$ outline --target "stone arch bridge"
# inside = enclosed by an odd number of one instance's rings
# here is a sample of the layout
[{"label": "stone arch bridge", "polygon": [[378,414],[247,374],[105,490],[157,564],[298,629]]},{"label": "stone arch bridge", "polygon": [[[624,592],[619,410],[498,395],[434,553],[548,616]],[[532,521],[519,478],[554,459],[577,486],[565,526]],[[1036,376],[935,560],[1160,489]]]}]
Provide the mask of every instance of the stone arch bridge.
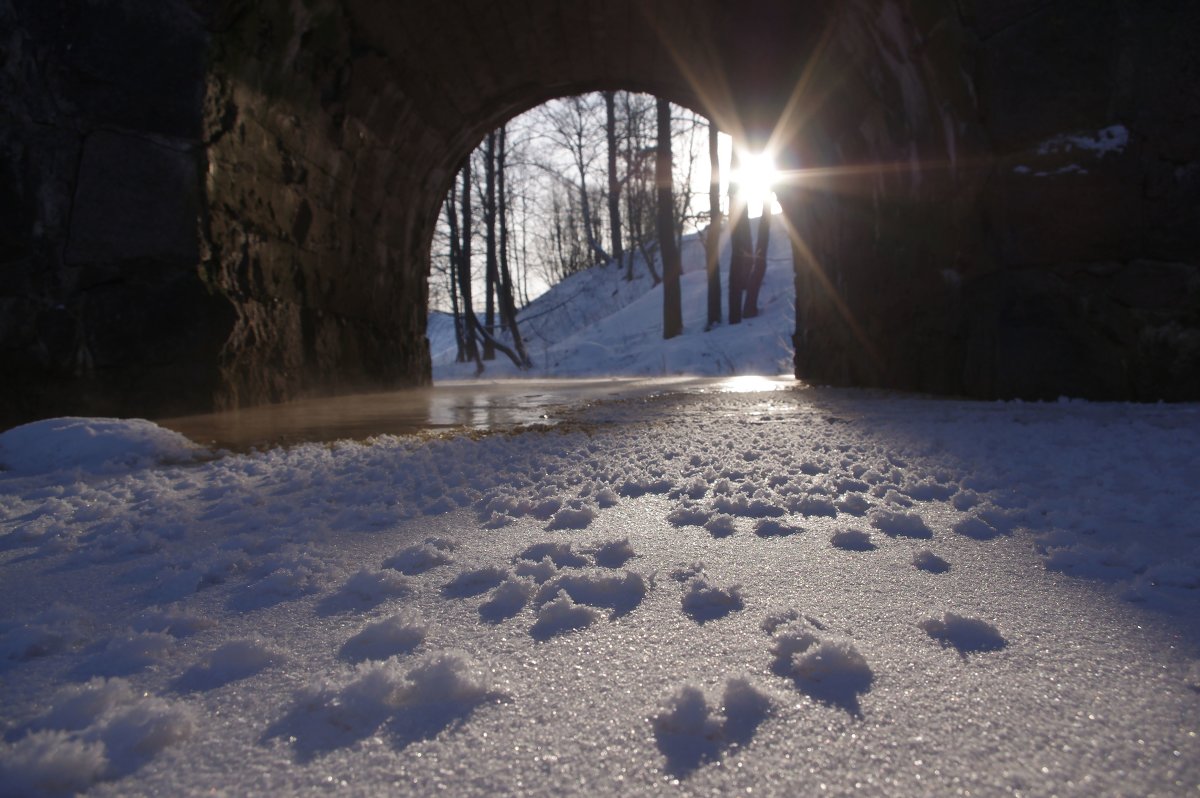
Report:
[{"label": "stone arch bridge", "polygon": [[438,208],[458,164],[492,127],[546,99],[605,87],[649,91],[711,115],[728,131],[761,138],[773,131],[784,161],[807,171],[782,199],[803,242],[797,256],[796,376],[812,381],[982,397],[1200,399],[1200,51],[1193,47],[1200,7],[1189,0],[1139,4],[1115,0],[742,0],[157,0],[0,0],[0,425],[53,414],[161,415],[278,401],[302,395],[422,384],[430,379],[425,326],[428,248]]}]

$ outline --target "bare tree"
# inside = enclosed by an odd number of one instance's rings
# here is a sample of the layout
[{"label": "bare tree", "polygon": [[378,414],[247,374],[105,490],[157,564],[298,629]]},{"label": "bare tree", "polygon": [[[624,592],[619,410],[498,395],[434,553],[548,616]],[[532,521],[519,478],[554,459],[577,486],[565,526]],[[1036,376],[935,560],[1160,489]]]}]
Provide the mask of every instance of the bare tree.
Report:
[{"label": "bare tree", "polygon": [[547,103],[542,109],[547,124],[548,136],[568,152],[578,176],[578,181],[576,185],[582,229],[587,246],[594,256],[594,262],[601,263],[608,261],[610,257],[599,241],[599,226],[592,210],[592,202],[588,188],[588,176],[593,162],[598,155],[597,147],[599,128],[593,101],[594,95],[578,95]]},{"label": "bare tree", "polygon": [[479,370],[483,368],[476,342],[474,312],[472,305],[471,262],[472,213],[471,208],[471,176],[470,159],[468,158],[462,169],[461,182],[461,243],[458,249],[458,258],[457,273],[459,284],[459,293],[462,300],[462,313],[466,351],[466,358],[476,363]]},{"label": "bare tree", "polygon": [[767,260],[772,224],[772,199],[768,197],[763,199],[763,208],[756,236],[754,254],[751,268],[747,282],[742,314],[743,318],[752,318],[757,316],[759,312],[757,302],[767,267]]},{"label": "bare tree", "polygon": [[656,103],[657,117],[657,147],[656,170],[657,200],[657,230],[663,268],[663,337],[668,340],[683,332],[680,287],[681,268],[680,253],[676,238],[674,201],[672,195],[673,180],[671,111],[669,101],[659,98]]},{"label": "bare tree", "polygon": [[[730,324],[739,324],[742,318],[743,296],[753,258],[753,244],[746,202],[743,193],[735,180],[729,181],[730,230],[731,253],[728,280],[728,311]],[[741,163],[735,145],[732,165],[735,174]]]},{"label": "bare tree", "polygon": [[603,93],[606,111],[606,132],[608,189],[607,193],[612,257],[619,270],[623,260],[622,231],[620,208],[621,195],[617,169],[618,151],[616,121],[615,92],[607,91]]},{"label": "bare tree", "polygon": [[720,192],[719,133],[715,121],[710,120],[708,125],[709,139],[708,137],[710,169],[709,200],[709,224],[705,241],[707,285],[707,330],[721,323],[721,286],[719,269],[721,225]]},{"label": "bare tree", "polygon": [[512,339],[519,366],[526,369],[532,367],[532,362],[527,354],[517,321],[517,312],[514,299],[513,281],[508,256],[508,216],[509,198],[506,185],[507,131],[503,125],[498,131],[497,176],[498,215],[499,231],[499,290],[502,325],[508,332]]}]

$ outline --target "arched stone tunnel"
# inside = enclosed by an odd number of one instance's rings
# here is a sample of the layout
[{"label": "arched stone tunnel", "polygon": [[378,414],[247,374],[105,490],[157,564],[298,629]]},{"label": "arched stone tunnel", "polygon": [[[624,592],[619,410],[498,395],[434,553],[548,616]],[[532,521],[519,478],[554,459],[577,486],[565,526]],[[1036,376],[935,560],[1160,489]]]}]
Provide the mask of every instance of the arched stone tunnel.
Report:
[{"label": "arched stone tunnel", "polygon": [[0,373],[0,425],[55,414],[163,415],[429,382],[429,357],[424,335],[429,245],[439,206],[458,164],[491,128],[546,99],[605,87],[651,92],[714,116],[727,131],[761,139],[773,130],[783,163],[802,172],[780,197],[798,234],[796,376],[809,381],[992,398],[1200,399],[1200,57],[1190,39],[1200,27],[1200,6],[1181,0],[1136,5],[1122,0],[858,0],[799,3],[786,0],[441,0],[165,0],[155,1],[0,0]]}]

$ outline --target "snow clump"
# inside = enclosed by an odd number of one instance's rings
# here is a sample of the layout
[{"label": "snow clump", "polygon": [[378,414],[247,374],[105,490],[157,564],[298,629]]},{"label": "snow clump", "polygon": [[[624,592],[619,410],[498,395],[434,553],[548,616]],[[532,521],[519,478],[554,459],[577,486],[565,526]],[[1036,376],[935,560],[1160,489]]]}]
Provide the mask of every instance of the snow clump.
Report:
[{"label": "snow clump", "polygon": [[180,434],[143,419],[61,417],[32,422],[0,433],[0,469],[23,474],[36,474],[75,469],[87,472],[116,473],[167,463],[189,463],[212,453]]},{"label": "snow clump", "polygon": [[368,624],[346,641],[339,652],[342,658],[352,662],[361,662],[365,660],[383,660],[396,655],[412,651],[423,642],[427,633],[427,626],[421,618],[410,610],[404,610],[394,615]]}]

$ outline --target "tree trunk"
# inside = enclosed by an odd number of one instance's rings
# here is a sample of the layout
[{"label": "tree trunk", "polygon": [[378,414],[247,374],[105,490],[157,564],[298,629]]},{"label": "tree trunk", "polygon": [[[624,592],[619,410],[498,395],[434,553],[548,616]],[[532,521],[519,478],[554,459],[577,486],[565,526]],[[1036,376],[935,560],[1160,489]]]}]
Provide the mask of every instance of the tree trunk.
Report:
[{"label": "tree trunk", "polygon": [[707,290],[707,329],[721,323],[721,283],[719,271],[721,222],[720,197],[720,170],[718,146],[718,130],[714,121],[709,120],[709,131],[710,187],[709,186],[710,222],[705,242],[706,256]]},{"label": "tree trunk", "polygon": [[484,326],[487,334],[484,338],[482,358],[488,361],[495,359],[495,302],[497,273],[496,232],[495,160],[495,133],[491,132],[486,138],[484,155],[485,173],[484,214],[486,251],[485,292],[485,317]]},{"label": "tree trunk", "polygon": [[517,324],[512,275],[509,264],[507,218],[508,200],[505,177],[506,165],[506,127],[500,127],[498,135],[497,174],[498,218],[499,226],[499,274],[500,306],[503,326],[510,332],[520,369],[529,369],[532,363],[527,353]]},{"label": "tree trunk", "polygon": [[752,318],[758,315],[757,301],[767,268],[767,259],[772,223],[771,200],[768,196],[763,202],[763,211],[761,216],[756,238],[752,267],[747,283],[743,310],[742,314],[743,318]]},{"label": "tree trunk", "polygon": [[[739,187],[734,180],[730,180],[729,189],[731,255],[728,282],[728,302],[729,324],[739,324],[742,316],[743,295],[753,256],[753,245],[747,208]],[[738,166],[738,157],[735,145],[733,159],[735,174]]]},{"label": "tree trunk", "polygon": [[478,371],[482,367],[476,341],[475,325],[471,323],[474,317],[471,286],[471,239],[472,223],[470,159],[468,159],[462,170],[460,213],[462,219],[458,269],[459,291],[462,301],[462,306],[467,359],[476,363]]},{"label": "tree trunk", "polygon": [[657,204],[657,232],[663,267],[663,337],[668,340],[682,333],[681,290],[680,286],[681,268],[680,253],[676,238],[674,205],[672,195],[672,167],[670,103],[661,97],[657,102],[657,147],[656,170]]},{"label": "tree trunk", "polygon": [[617,147],[615,101],[615,92],[607,91],[603,93],[606,107],[606,127],[608,182],[608,203],[612,257],[619,270],[623,259],[622,233],[620,211],[620,187],[617,177]]},{"label": "tree trunk", "polygon": [[445,204],[446,217],[449,230],[450,295],[455,328],[456,346],[456,362],[465,362],[467,358],[464,318],[461,313],[458,298],[458,277],[460,256],[460,244],[457,220],[457,207],[455,191],[451,189]]}]

